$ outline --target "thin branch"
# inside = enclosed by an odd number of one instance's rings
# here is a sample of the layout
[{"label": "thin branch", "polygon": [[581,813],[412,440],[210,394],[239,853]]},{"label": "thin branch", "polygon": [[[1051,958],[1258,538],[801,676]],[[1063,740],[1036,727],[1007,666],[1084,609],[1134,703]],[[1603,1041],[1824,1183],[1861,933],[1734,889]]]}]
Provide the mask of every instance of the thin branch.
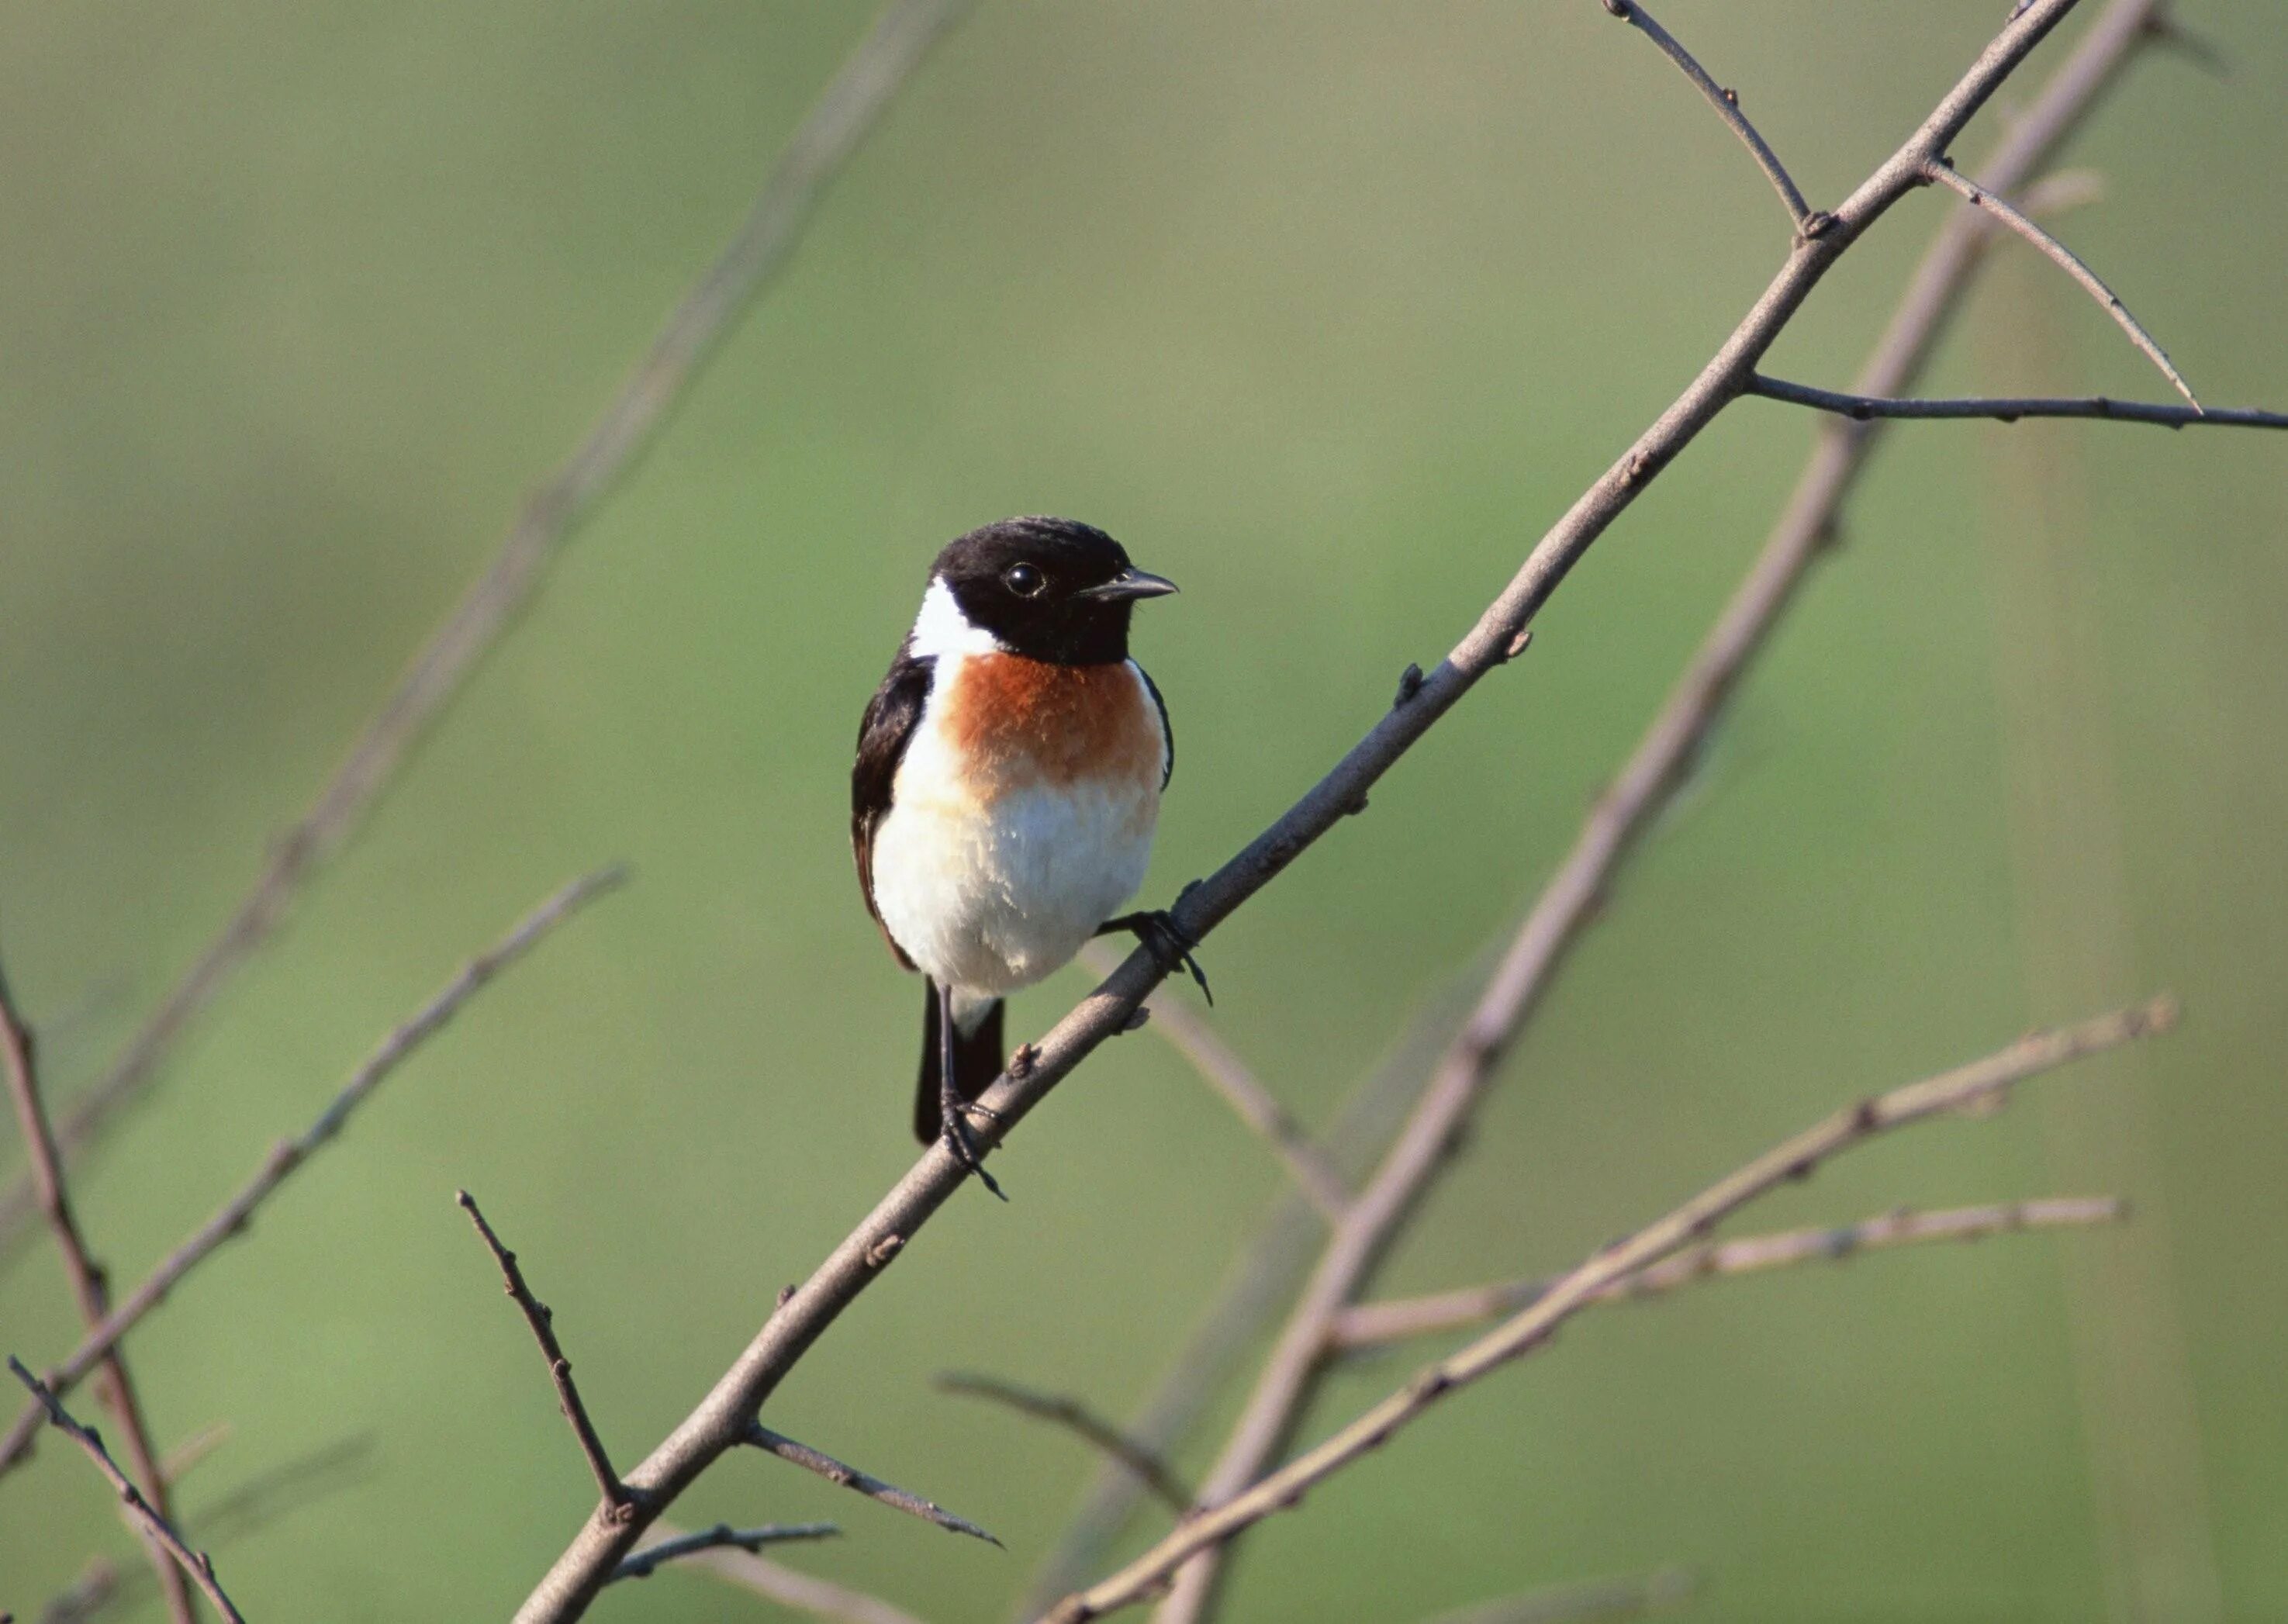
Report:
[{"label": "thin branch", "polygon": [[[1596,916],[1614,875],[1688,772],[1733,693],[1833,535],[1839,513],[1881,430],[1871,424],[1823,436],[1760,552],[1612,783],[1596,801],[1571,847],[1531,907],[1469,1018],[1438,1064],[1411,1119],[1325,1252],[1278,1338],[1223,1452],[1200,1489],[1211,1503],[1238,1493],[1269,1467],[1316,1389],[1331,1317],[1355,1297],[1428,1181],[1434,1176],[1584,929]],[[2000,141],[1982,178],[1991,190],[2018,189],[2072,131],[2144,40],[2144,26],[2164,0],[2115,0]],[[1861,372],[1856,386],[1872,394],[1906,388],[1925,366],[1994,231],[1984,214],[1964,210],[1942,224]],[[1180,1624],[1204,1613],[1219,1564],[1211,1557],[1181,1575],[1167,1616]]]},{"label": "thin branch", "polygon": [[[1804,1264],[1842,1262],[1862,1252],[1939,1242],[1962,1242],[2034,1230],[2097,1225],[2121,1221],[2129,1211],[2125,1201],[2110,1197],[2046,1199],[1932,1211],[1897,1210],[1843,1226],[1803,1229],[1728,1241],[1697,1244],[1606,1287],[1593,1300],[1602,1303],[1652,1296],[1710,1278],[1759,1272]],[[1330,1327],[1330,1346],[1339,1351],[1375,1347],[1483,1323],[1530,1305],[1552,1290],[1562,1276],[1547,1276],[1413,1297],[1353,1305],[1338,1313]]]},{"label": "thin branch", "polygon": [[1696,1586],[1692,1573],[1679,1568],[1668,1568],[1641,1577],[1586,1581],[1548,1588],[1440,1615],[1430,1624],[1570,1624],[1573,1620],[1638,1617],[1677,1605],[1690,1597]]},{"label": "thin branch", "polygon": [[[841,1624],[921,1624],[921,1620],[878,1597],[799,1572],[759,1556],[724,1547],[694,1554],[682,1561],[683,1568],[703,1571],[728,1584],[790,1609]],[[654,1526],[672,1537],[677,1531],[663,1519]]]},{"label": "thin branch", "polygon": [[992,1377],[963,1372],[943,1372],[933,1377],[933,1385],[941,1391],[981,1398],[1067,1429],[1126,1469],[1180,1517],[1196,1504],[1191,1491],[1152,1449],[1124,1433],[1069,1395],[1043,1392]]},{"label": "thin branch", "polygon": [[110,1484],[130,1515],[180,1568],[231,1624],[243,1624],[243,1619],[220,1587],[211,1559],[192,1550],[106,1450],[99,1437],[71,1416],[56,1396],[12,1354],[8,1367],[44,1411],[48,1421],[78,1445]]},{"label": "thin branch", "polygon": [[[274,1146],[247,1184],[107,1314],[46,1378],[59,1393],[67,1392],[107,1356],[127,1332],[162,1303],[191,1269],[226,1241],[246,1232],[257,1210],[304,1161],[339,1133],[360,1104],[424,1042],[448,1024],[471,997],[584,906],[623,883],[624,871],[612,867],[576,880],[548,898],[495,947],[473,959],[417,1014],[392,1032],[350,1078],[307,1130]],[[30,1405],[0,1441],[0,1473],[10,1470],[27,1456],[40,1421],[39,1406]]]},{"label": "thin branch", "polygon": [[1931,180],[1952,189],[1974,206],[1986,210],[2063,269],[2108,311],[2133,344],[2154,363],[2197,414],[2201,408],[2197,396],[2157,343],[2094,272],[2050,234],[2020,210],[1957,170],[1942,158],[1930,161],[1923,172]]},{"label": "thin branch", "polygon": [[852,1467],[834,1458],[755,1422],[751,1424],[740,1442],[797,1465],[891,1508],[918,1517],[939,1527],[1001,1547],[1003,1542],[983,1527],[949,1512],[936,1503]]},{"label": "thin branch", "polygon": [[1696,59],[1640,5],[1630,0],[1601,0],[1607,12],[1631,24],[1656,44],[1699,90],[1747,148],[1778,194],[1797,231],[1814,235],[1824,224],[1814,216],[1798,187],[1772,149],[1744,115],[1736,92],[1715,83]]},{"label": "thin branch", "polygon": [[[1299,1285],[1325,1233],[1322,1219],[1299,1190],[1290,1188],[1274,1203],[1255,1234],[1237,1249],[1222,1284],[1125,1431],[1156,1454],[1172,1454],[1222,1390],[1228,1370],[1258,1344],[1267,1326]],[[1347,1178],[1363,1170],[1384,1152],[1423,1084],[1431,1059],[1462,1015],[1458,996],[1446,993],[1416,1013],[1400,1040],[1345,1099],[1323,1140],[1331,1161]],[[1118,1462],[1106,1462],[1093,1477],[1063,1532],[1043,1556],[1015,1599],[1010,1615],[1022,1624],[1092,1576],[1147,1495],[1139,1479]]]},{"label": "thin branch", "polygon": [[1990,1113],[2018,1082],[2171,1026],[2174,1005],[2160,1000],[2070,1026],[2036,1034],[1978,1061],[1859,1102],[1776,1146],[1635,1234],[1592,1256],[1529,1307],[1449,1358],[1425,1367],[1402,1387],[1323,1442],[1227,1501],[1188,1520],[1120,1572],[1053,1609],[1049,1624],[1081,1624],[1147,1598],[1196,1554],[1220,1546],[1258,1521],[1299,1504],[1307,1489],[1386,1442],[1433,1405],[1518,1358],[1547,1345],[1561,1324],[1611,1285],[1704,1236],[1721,1220],[1774,1189],[1808,1176],[1824,1162],[1882,1134],[1945,1113]]},{"label": "thin branch", "polygon": [[499,1266],[505,1293],[518,1304],[548,1365],[561,1411],[573,1430],[609,1514],[625,1515],[631,1501],[630,1492],[613,1467],[573,1379],[571,1365],[552,1327],[552,1311],[530,1291],[514,1253],[501,1241],[466,1189],[455,1196]]},{"label": "thin branch", "polygon": [[835,1523],[816,1523],[766,1525],[740,1531],[727,1524],[719,1524],[710,1530],[669,1537],[636,1553],[620,1565],[612,1576],[612,1582],[647,1578],[663,1564],[711,1550],[731,1549],[757,1554],[767,1545],[838,1537],[841,1531]]},{"label": "thin branch", "polygon": [[[868,137],[932,45],[965,12],[970,0],[895,0],[850,54],[790,139],[743,222],[711,266],[687,293],[572,456],[530,497],[489,569],[433,633],[302,819],[274,846],[254,887],[228,922],[63,1124],[63,1143],[75,1154],[149,1084],[163,1056],[233,974],[274,932],[303,885],[353,834],[489,651],[536,596],[559,553],[642,457],[755,297],[789,260],[830,182]],[[26,1216],[28,1200],[21,1190],[0,1203],[0,1247]]]},{"label": "thin branch", "polygon": [[[1921,166],[1943,152],[2012,72],[2064,17],[2075,0],[2032,0],[2004,29],[1908,139],[1836,209],[1833,226],[1797,243],[1754,305],[1683,392],[1541,537],[1510,582],[1437,667],[1403,693],[1347,755],[1273,825],[1207,879],[1186,889],[1171,909],[1177,927],[1199,942],[1327,832],[1355,812],[1379,779],[1485,676],[1505,664],[1521,646],[1531,620],[1598,538],[1740,392],[1760,359],[1832,265],[1865,231],[1920,183]],[[577,1619],[653,1517],[726,1451],[743,1442],[762,1404],[831,1322],[871,1284],[966,1178],[967,1166],[941,1143],[933,1145],[795,1293],[785,1298],[703,1399],[627,1478],[641,1496],[637,1516],[622,1524],[592,1515],[519,1609],[518,1624]],[[1151,954],[1141,948],[1031,1049],[1023,1077],[1003,1075],[978,1100],[991,1115],[976,1137],[984,1148],[998,1143],[1088,1055],[1121,1031],[1163,973]],[[1425,1152],[1410,1129],[1392,1155],[1411,1160]],[[1446,1137],[1427,1147],[1434,1161]]]},{"label": "thin branch", "polygon": [[[34,1034],[16,1007],[4,971],[0,971],[0,1072],[4,1072],[30,1164],[29,1177],[54,1240],[83,1325],[91,1327],[102,1321],[111,1304],[105,1271],[91,1255],[76,1217],[65,1179],[62,1161],[40,1084]],[[156,1518],[164,1523],[172,1517],[167,1481],[123,1354],[108,1351],[101,1364],[100,1401],[117,1422],[135,1477]],[[196,1624],[197,1612],[183,1574],[131,1514],[126,1519],[144,1542],[172,1624]],[[40,1410],[36,1404],[28,1410],[36,1430]]]},{"label": "thin branch", "polygon": [[1863,396],[1835,392],[1758,374],[1750,380],[1748,394],[1807,408],[1863,422],[1874,419],[1990,419],[2012,424],[2025,418],[2095,419],[2169,427],[2218,426],[2288,430],[2288,414],[2252,408],[2217,408],[2114,400],[2109,397],[1905,399]]},{"label": "thin branch", "polygon": [[[1150,1025],[1273,1150],[1316,1210],[1331,1224],[1339,1219],[1352,1195],[1348,1183],[1248,1066],[1221,1038],[1212,1026],[1186,1003],[1156,990],[1144,1001],[1151,1017]],[[1084,969],[1102,980],[1117,971],[1123,955],[1102,942],[1092,942],[1083,948],[1080,960]]]}]

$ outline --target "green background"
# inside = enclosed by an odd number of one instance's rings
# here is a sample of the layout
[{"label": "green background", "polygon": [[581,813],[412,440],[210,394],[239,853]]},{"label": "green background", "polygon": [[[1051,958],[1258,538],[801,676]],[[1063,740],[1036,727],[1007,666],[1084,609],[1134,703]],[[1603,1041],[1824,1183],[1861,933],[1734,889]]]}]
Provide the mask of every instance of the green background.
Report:
[{"label": "green background", "polygon": [[[1785,224],[1747,159],[1642,39],[1589,2],[1055,5],[991,0],[934,54],[636,476],[567,556],[361,836],[315,887],[80,1183],[82,1205],[120,1280],[134,1279],[251,1170],[384,1031],[574,871],[625,858],[637,881],[472,1008],[130,1343],[163,1441],[226,1419],[227,1444],[185,1486],[195,1536],[201,1503],[346,1433],[369,1433],[369,1470],[218,1554],[250,1618],[502,1617],[568,1539],[593,1497],[523,1328],[450,1197],[478,1192],[560,1324],[606,1440],[635,1460],[687,1410],[767,1311],[902,1170],[918,994],[893,969],[855,895],[846,842],[845,771],[858,713],[916,603],[927,556],[947,535],[1010,512],[1053,511],[1109,527],[1185,594],[1139,617],[1180,739],[1149,895],[1162,900],[1261,828],[1472,619],[1539,533],[1676,392],[1770,276]],[[2166,986],[2185,996],[2180,1034],[1987,1124],[1942,1124],[1876,1147],[1760,1210],[1751,1227],[2101,1185],[2045,1131],[2061,1111],[2137,1124],[2135,1236],[2016,1239],[1722,1284],[1625,1311],[1459,1398],[1249,1541],[1231,1595],[1242,1619],[1393,1620],[1537,1585],[1682,1564],[1696,1620],[2101,1616],[2108,1557],[2062,1261],[2135,1246],[2168,1287],[2128,1334],[2181,1342],[2198,1496],[2228,1617],[2288,1615],[2288,462],[2281,440],[2106,426],[1933,425],[1896,435],[1701,773],[1619,884],[1485,1110],[1479,1132],[1386,1271],[1394,1290],[1561,1265],[1838,1103]],[[0,21],[0,929],[67,1098],[98,1071],[247,885],[409,654],[481,567],[522,495],[576,442],[865,22],[860,7],[16,5]],[[1009,1207],[965,1192],[773,1400],[771,1424],[935,1497],[998,1533],[1009,1553],[952,1539],[760,1458],[727,1462],[678,1509],[685,1524],[831,1517],[841,1541],[792,1563],[871,1588],[937,1621],[997,1619],[1093,1463],[1066,1436],[932,1392],[945,1366],[1070,1390],[1130,1414],[1275,1196],[1280,1176],[1162,1044],[1113,1044],[1025,1128],[996,1164]],[[1730,411],[1598,547],[1541,620],[1533,651],[1489,681],[1207,954],[1228,1037],[1307,1121],[1339,1100],[1508,928],[1757,546],[1814,426],[1790,408]],[[2107,200],[2060,222],[2162,337],[2206,400],[2283,405],[2288,29],[2272,6],[2187,6],[2228,48],[2222,81],[2172,57],[2134,69],[2070,160],[2103,172]],[[1816,7],[1672,0],[1663,19],[1734,86],[1814,201],[1856,184],[1928,109],[2000,21],[2001,2]],[[2021,646],[2006,521],[2024,443],[2048,447],[2077,495],[2071,584],[2095,654],[2068,688],[2116,814],[2086,850],[2013,812],[2016,750],[2048,717],[2005,719]],[[2160,398],[2165,386],[2098,311],[2020,248],[2006,249],[1934,384],[1995,385],[1994,358],[2028,329],[2053,333],[2064,389]],[[84,1463],[46,1444],[0,1489],[0,1604],[32,1613],[96,1552],[130,1549]],[[1773,359],[1839,385],[1946,210],[1910,198],[1821,289]],[[2113,954],[2126,973],[2073,986],[2029,918],[2030,868],[2120,875]],[[55,1358],[75,1338],[51,1258],[21,1250],[0,1277],[0,1343]],[[740,1620],[766,1605],[695,1574],[613,1592],[600,1618]],[[1335,1381],[1307,1430],[1323,1432],[1403,1376],[1397,1359]],[[1069,971],[1014,1004],[1013,1034],[1048,1026],[1087,985]],[[1979,151],[2062,53],[2048,46],[1964,144]]]}]

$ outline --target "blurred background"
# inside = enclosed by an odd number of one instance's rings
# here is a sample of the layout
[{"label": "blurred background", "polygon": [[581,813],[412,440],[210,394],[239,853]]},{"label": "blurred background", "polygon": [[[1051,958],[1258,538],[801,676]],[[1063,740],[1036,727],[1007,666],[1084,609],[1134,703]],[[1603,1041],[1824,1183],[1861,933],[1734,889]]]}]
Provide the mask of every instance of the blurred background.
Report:
[{"label": "blurred background", "polygon": [[[164,1445],[230,1423],[182,1493],[187,1521],[289,1460],[364,1439],[358,1469],[216,1553],[250,1619],[498,1617],[524,1596],[594,1498],[528,1337],[450,1196],[465,1184],[520,1253],[563,1333],[601,1432],[632,1463],[689,1408],[769,1310],[907,1166],[918,996],[861,907],[846,848],[846,775],[857,718],[944,539],[1012,512],[1067,512],[1106,526],[1185,595],[1140,617],[1139,651],[1167,695],[1180,742],[1148,896],[1210,870],[1302,790],[1388,701],[1399,669],[1438,658],[1533,541],[1687,381],[1760,289],[1784,247],[1767,186],[1676,72],[1587,0],[1534,4],[980,4],[838,181],[783,278],[737,332],[355,843],[78,1182],[89,1230],[122,1282],[133,1280],[297,1130],[386,1028],[573,873],[624,857],[637,877],[477,1002],[129,1343]],[[2177,1035],[2033,1085],[2018,1109],[1881,1144],[1759,1209],[1752,1229],[1887,1208],[2118,1191],[2138,1223],[1718,1284],[1572,1329],[1256,1533],[1235,1567],[1231,1616],[1402,1621],[1540,1584],[1680,1565],[1699,1578],[1681,1618],[1887,1620],[2288,1617],[2288,459],[2278,439],[2105,425],[1929,424],[1895,435],[1699,773],[1628,870],[1508,1067],[1464,1159],[1384,1271],[1388,1291],[1560,1267],[1830,1108],[1998,1046],[2030,1027],[2174,988],[2188,1008]],[[735,226],[871,8],[717,4],[473,7],[16,5],[0,21],[0,931],[60,1106],[101,1070],[234,905],[411,652],[488,560],[522,496],[569,448]],[[1096,1469],[1076,1443],[997,1410],[933,1392],[948,1366],[1081,1393],[1126,1416],[1142,1401],[1276,1200],[1283,1175],[1163,1044],[1114,1043],[993,1164],[1014,1198],[965,1192],[785,1384],[770,1423],[991,1527],[1008,1553],[944,1536],[766,1458],[713,1470],[677,1510],[686,1525],[831,1517],[846,1534],[790,1564],[878,1591],[935,1621],[1000,1619]],[[1793,408],[1744,402],[1599,545],[1540,621],[1534,649],[1430,735],[1350,820],[1208,946],[1228,1040],[1315,1126],[1362,1077],[1436,1036],[1749,560],[1810,445]],[[2173,353],[2206,400],[2280,407],[2288,395],[2288,28],[2270,7],[2185,4],[2231,59],[2220,80],[2173,54],[2137,66],[2066,160],[2102,172],[2106,198],[2059,222]],[[1671,0],[1661,19],[1739,91],[1815,204],[1853,186],[1929,109],[1999,24],[2000,1],[1813,8]],[[2005,248],[1931,380],[1934,392],[2166,390],[2052,267]],[[30,1617],[99,1551],[139,1567],[99,1482],[57,1439],[0,1487],[0,1603]],[[1910,198],[1818,292],[1774,370],[1841,385],[1952,199]],[[0,1275],[0,1344],[44,1363],[78,1335],[44,1244],[17,1248]],[[732,1621],[779,1615],[695,1573],[614,1590],[597,1618]],[[1350,1370],[1306,1424],[1314,1438],[1402,1378],[1414,1352]],[[1012,1035],[1045,1029],[1089,984],[1076,970],[1019,999]],[[2049,44],[1961,149],[1977,154],[2062,55]],[[1180,1453],[1196,1471],[1239,1390]]]}]

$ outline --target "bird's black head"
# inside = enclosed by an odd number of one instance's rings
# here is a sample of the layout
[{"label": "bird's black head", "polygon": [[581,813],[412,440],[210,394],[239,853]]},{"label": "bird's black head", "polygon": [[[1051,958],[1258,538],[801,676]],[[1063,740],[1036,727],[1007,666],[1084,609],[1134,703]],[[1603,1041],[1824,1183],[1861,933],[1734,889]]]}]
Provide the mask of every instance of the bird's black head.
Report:
[{"label": "bird's black head", "polygon": [[[1090,526],[1063,519],[1029,517],[1005,519],[970,532],[944,547],[933,566],[932,599],[943,589],[965,626],[989,635],[1003,647],[1023,656],[1062,665],[1112,663],[1125,660],[1131,613],[1135,600],[1176,592],[1173,582],[1133,567],[1123,548],[1111,536]],[[926,623],[933,606],[925,603]]]}]

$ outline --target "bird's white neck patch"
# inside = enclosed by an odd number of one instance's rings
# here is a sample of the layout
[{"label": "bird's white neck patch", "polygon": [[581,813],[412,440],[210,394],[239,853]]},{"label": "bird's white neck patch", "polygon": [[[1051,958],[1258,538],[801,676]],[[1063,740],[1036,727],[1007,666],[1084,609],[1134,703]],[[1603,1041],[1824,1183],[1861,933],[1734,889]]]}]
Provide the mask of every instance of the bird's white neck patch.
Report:
[{"label": "bird's white neck patch", "polygon": [[909,651],[916,658],[942,658],[963,654],[984,654],[1000,651],[1003,646],[992,633],[972,623],[964,614],[951,590],[941,577],[932,576],[909,639]]}]

